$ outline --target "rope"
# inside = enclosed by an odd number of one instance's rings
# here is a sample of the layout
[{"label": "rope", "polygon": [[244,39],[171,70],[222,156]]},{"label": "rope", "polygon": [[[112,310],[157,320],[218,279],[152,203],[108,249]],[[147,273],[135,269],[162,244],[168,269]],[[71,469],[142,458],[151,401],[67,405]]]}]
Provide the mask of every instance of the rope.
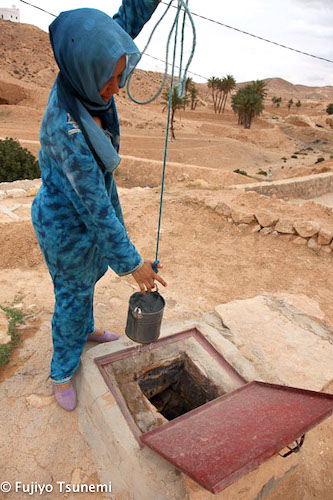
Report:
[{"label": "rope", "polygon": [[172,104],[173,91],[174,75],[175,64],[177,45],[178,29],[178,25],[180,9],[181,0],[179,2],[179,7],[175,21],[175,31],[174,46],[171,78],[169,95],[168,112],[166,133],[164,154],[163,169],[161,189],[160,204],[158,230],[156,249],[156,255],[155,260],[152,267],[155,273],[158,273],[158,267],[159,262],[158,257],[160,234],[161,222],[162,216],[163,200],[165,177],[165,171],[167,154],[170,123]]},{"label": "rope", "polygon": [[[160,86],[155,94],[149,99],[145,101],[139,101],[132,96],[130,89],[130,84],[133,72],[130,75],[127,82],[127,92],[130,99],[137,104],[143,105],[148,104],[156,100],[161,93],[165,85],[168,76],[167,72],[168,68],[169,52],[171,40],[174,33],[174,41],[172,65],[170,86],[168,104],[168,112],[166,130],[164,153],[159,215],[157,240],[156,249],[156,256],[152,267],[155,273],[158,273],[158,267],[159,262],[158,257],[161,225],[166,165],[168,146],[170,124],[172,105],[174,82],[175,65],[177,50],[177,46],[179,22],[180,13],[184,11],[182,26],[181,46],[178,85],[178,95],[181,99],[185,94],[185,87],[188,69],[193,58],[196,44],[196,34],[195,27],[188,5],[189,0],[178,0],[177,12],[168,36],[166,47],[165,68],[164,75]],[[190,20],[193,36],[192,49],[183,73],[183,64],[186,16]],[[158,26],[164,18],[170,7],[173,0],[171,0],[167,6],[167,8],[155,26],[141,54],[144,55]]]},{"label": "rope", "polygon": [[[185,94],[185,84],[187,83],[182,80],[182,66],[183,62],[184,44],[185,28],[186,14],[184,11],[182,27],[181,49],[180,60],[179,70],[179,74],[178,83],[179,81],[178,90],[178,97],[182,98]],[[188,0],[186,0],[186,5],[188,8]]]},{"label": "rope", "polygon": [[[134,70],[129,76],[127,80],[127,92],[130,99],[137,104],[142,105],[150,104],[158,98],[162,91],[167,80],[168,74],[167,75],[169,60],[169,49],[171,40],[174,30],[178,29],[178,21],[181,10],[184,10],[182,45],[180,72],[181,72],[181,68],[183,56],[184,35],[185,27],[185,19],[187,15],[191,24],[193,35],[192,49],[183,76],[179,82],[179,85],[181,89],[185,88],[186,75],[193,58],[196,44],[196,34],[195,27],[191,13],[188,7],[188,0],[178,0],[177,12],[175,18],[168,36],[166,47],[165,68],[163,78],[160,86],[156,93],[149,99],[145,101],[141,101],[133,97],[131,93],[130,85]],[[155,26],[141,54],[143,57],[147,49],[157,28],[166,15],[172,4],[173,0],[170,0],[169,4],[167,4],[167,8]]]},{"label": "rope", "polygon": [[[188,73],[201,78],[207,81],[209,80],[209,78],[200,74],[190,71],[188,71]],[[161,59],[146,53],[145,52],[144,56],[149,57],[157,61],[165,63],[165,61]],[[175,65],[175,68],[179,68],[179,66]]]}]

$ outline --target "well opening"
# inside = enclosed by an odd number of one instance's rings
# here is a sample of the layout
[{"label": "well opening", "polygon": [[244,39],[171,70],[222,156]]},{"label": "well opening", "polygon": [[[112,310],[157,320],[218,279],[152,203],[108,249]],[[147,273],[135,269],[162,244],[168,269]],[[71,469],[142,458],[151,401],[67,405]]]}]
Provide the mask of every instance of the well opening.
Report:
[{"label": "well opening", "polygon": [[167,420],[171,420],[199,407],[223,394],[213,382],[206,377],[186,353],[184,352],[174,358],[156,363],[145,368],[135,375],[135,379],[143,393],[155,407]]},{"label": "well opening", "polygon": [[236,389],[246,382],[227,362],[211,343],[196,329],[192,329],[157,340],[153,345],[141,345],[118,351],[96,359],[102,374],[136,438],[141,443],[140,438],[142,434],[150,431],[215,399]]}]

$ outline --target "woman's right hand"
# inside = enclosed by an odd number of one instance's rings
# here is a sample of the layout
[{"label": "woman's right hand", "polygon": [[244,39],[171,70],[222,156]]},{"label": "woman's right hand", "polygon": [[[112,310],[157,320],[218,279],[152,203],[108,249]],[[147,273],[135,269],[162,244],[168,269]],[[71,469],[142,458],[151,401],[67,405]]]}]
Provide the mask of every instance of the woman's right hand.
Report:
[{"label": "woman's right hand", "polygon": [[[154,271],[152,267],[154,262],[145,260],[143,266],[136,271],[132,273],[132,275],[138,284],[143,295],[147,292],[151,292],[156,286],[153,280],[156,280],[164,286],[167,286],[167,283],[160,277]],[[163,267],[161,264],[157,264],[159,269]]]}]

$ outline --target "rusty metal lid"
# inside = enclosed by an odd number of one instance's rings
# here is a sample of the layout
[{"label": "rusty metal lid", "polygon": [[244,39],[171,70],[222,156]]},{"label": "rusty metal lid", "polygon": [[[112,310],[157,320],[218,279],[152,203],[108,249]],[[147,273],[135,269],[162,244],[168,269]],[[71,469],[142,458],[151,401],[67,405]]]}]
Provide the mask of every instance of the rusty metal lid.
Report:
[{"label": "rusty metal lid", "polygon": [[228,394],[224,395],[141,436],[141,441],[155,451],[212,493],[219,492],[300,437],[316,425],[333,413],[333,395],[283,386],[258,382],[251,382]]}]

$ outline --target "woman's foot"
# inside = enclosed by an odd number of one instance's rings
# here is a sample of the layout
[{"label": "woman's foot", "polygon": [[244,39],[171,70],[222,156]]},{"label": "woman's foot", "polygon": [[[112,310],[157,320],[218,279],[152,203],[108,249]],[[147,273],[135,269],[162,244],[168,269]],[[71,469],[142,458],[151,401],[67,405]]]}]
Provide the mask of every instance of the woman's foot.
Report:
[{"label": "woman's foot", "polygon": [[94,334],[92,334],[88,335],[87,340],[88,341],[95,341],[103,343],[104,342],[108,342],[113,341],[118,339],[119,337],[118,335],[110,331],[99,330],[95,330]]},{"label": "woman's foot", "polygon": [[55,397],[59,405],[67,411],[71,411],[75,409],[77,404],[76,392],[70,380],[68,382],[61,384],[54,384],[54,389]]}]

